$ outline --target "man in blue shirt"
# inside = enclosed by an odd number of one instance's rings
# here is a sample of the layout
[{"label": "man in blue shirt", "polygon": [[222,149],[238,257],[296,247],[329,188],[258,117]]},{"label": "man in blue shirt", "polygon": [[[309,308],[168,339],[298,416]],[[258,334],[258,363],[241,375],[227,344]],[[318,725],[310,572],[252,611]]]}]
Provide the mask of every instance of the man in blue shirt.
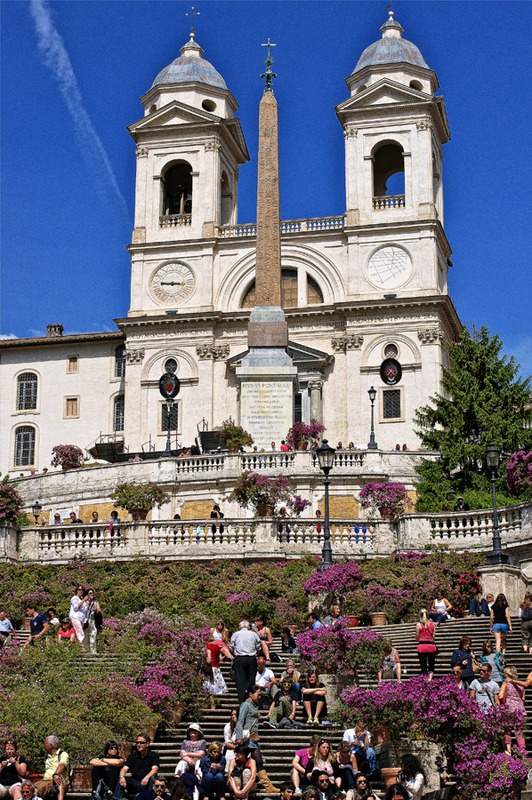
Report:
[{"label": "man in blue shirt", "polygon": [[46,614],[38,612],[34,606],[29,605],[26,610],[26,614],[30,619],[30,638],[26,643],[25,647],[38,641],[45,637],[47,633],[49,625],[49,620]]},{"label": "man in blue shirt", "polygon": [[323,627],[323,623],[318,619],[317,615],[312,611],[307,617],[306,621],[309,630],[315,630],[319,628]]},{"label": "man in blue shirt", "polygon": [[0,611],[0,649],[2,648],[10,635],[14,630],[11,622],[6,616],[5,611]]}]

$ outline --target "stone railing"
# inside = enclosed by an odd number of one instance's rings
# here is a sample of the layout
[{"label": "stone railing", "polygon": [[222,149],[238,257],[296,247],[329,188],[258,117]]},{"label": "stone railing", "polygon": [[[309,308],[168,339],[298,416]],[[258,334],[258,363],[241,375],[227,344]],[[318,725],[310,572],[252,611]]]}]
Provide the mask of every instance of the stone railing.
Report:
[{"label": "stone railing", "polygon": [[[309,553],[320,554],[323,544],[323,522],[317,524],[316,519],[298,519],[287,522],[276,519],[224,519],[223,523],[209,520],[168,520],[119,523],[109,530],[107,524],[63,525],[28,527],[17,531],[8,528],[0,529],[0,561],[24,561],[48,563],[63,563],[73,560],[129,560],[135,558],[153,558],[165,560],[185,559],[242,558],[284,558],[296,557]],[[331,520],[331,541],[336,556],[385,554],[393,549],[393,531],[388,523],[380,521],[371,526],[362,521]]]},{"label": "stone railing", "polygon": [[[459,550],[491,549],[493,533],[493,524],[492,509],[424,515],[419,514],[402,517],[397,523],[397,541],[401,549],[420,549],[429,545],[437,545]],[[528,544],[532,537],[532,504],[527,503],[516,506],[498,509],[499,530],[503,548],[518,549]]]},{"label": "stone railing", "polygon": [[[340,230],[344,229],[345,219],[343,215],[342,216],[314,218],[306,219],[281,221],[280,226],[281,234],[293,234],[305,232],[332,230]],[[256,223],[249,223],[247,224],[222,226],[219,230],[219,234],[221,238],[238,238],[250,236],[256,236]]]},{"label": "stone railing", "polygon": [[171,215],[160,215],[159,220],[159,224],[160,228],[177,227],[186,226],[190,226],[192,221],[192,214],[175,214]]},{"label": "stone railing", "polygon": [[[320,554],[323,544],[323,521],[310,518],[283,520],[276,518],[245,519],[225,518],[223,522],[203,519],[185,520],[154,520],[143,522],[123,522],[109,529],[107,524],[92,524],[33,526],[20,529],[0,528],[0,561],[20,561],[62,563],[75,559],[88,560],[150,558],[166,560],[228,558],[294,558],[308,553]],[[405,516],[394,523],[383,520],[361,520],[331,519],[330,526],[333,555],[349,557],[387,555],[396,550],[422,550],[436,546],[461,551],[468,550],[491,551],[493,527],[490,510],[479,511]],[[532,562],[529,551],[532,538],[532,502],[499,510],[499,518],[502,547],[520,564]]]},{"label": "stone railing", "polygon": [[405,195],[389,195],[391,196],[373,197],[373,210],[383,210],[393,208],[405,208]]}]

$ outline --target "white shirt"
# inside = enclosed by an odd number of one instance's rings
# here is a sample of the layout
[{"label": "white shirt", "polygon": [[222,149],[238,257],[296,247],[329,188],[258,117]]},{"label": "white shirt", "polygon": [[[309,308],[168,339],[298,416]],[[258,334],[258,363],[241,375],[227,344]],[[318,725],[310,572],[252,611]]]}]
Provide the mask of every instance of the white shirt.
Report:
[{"label": "white shirt", "polygon": [[265,667],[262,673],[257,671],[255,681],[256,684],[263,687],[267,684],[276,678],[275,677],[273,671]]},{"label": "white shirt", "polygon": [[83,601],[76,594],[71,598],[70,607],[70,619],[77,619],[83,623],[86,621],[86,615],[84,610],[78,610]]}]

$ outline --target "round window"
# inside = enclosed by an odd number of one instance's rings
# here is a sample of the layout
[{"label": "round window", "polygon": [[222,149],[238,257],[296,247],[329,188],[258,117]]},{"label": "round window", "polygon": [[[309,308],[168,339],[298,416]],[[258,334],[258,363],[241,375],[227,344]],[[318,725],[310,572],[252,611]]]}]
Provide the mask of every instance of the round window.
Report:
[{"label": "round window", "polygon": [[174,374],[177,370],[178,364],[176,360],[177,359],[171,358],[166,360],[164,367],[165,367],[165,371],[168,373]]}]

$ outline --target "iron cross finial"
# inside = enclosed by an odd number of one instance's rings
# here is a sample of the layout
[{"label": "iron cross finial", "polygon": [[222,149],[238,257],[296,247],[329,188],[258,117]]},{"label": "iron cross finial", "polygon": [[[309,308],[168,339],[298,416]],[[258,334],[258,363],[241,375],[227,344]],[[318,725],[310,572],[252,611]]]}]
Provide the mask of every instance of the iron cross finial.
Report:
[{"label": "iron cross finial", "polygon": [[272,92],[273,90],[272,82],[273,78],[277,78],[277,74],[272,71],[271,66],[273,63],[273,59],[271,56],[271,48],[276,46],[276,44],[271,42],[269,36],[267,42],[260,45],[263,47],[267,47],[267,56],[265,60],[266,67],[266,71],[262,73],[260,77],[266,79],[266,84],[265,91],[269,91]]},{"label": "iron cross finial", "polygon": [[191,23],[190,38],[193,40],[196,32],[194,24],[194,18],[200,15],[200,12],[195,10],[195,6],[191,6],[191,10],[186,12],[186,16],[191,18]]}]

